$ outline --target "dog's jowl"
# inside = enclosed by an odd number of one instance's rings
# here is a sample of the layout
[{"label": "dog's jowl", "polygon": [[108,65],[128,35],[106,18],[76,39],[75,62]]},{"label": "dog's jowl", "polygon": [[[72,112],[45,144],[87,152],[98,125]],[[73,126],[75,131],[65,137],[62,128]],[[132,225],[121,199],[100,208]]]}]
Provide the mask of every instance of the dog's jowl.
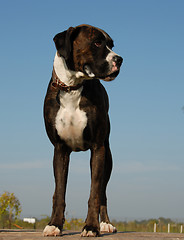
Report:
[{"label": "dog's jowl", "polygon": [[[53,198],[53,206],[51,219],[44,231],[44,236],[54,236],[61,235],[64,222],[65,198],[70,152],[75,151],[85,151],[90,149],[91,153],[91,158],[90,162],[91,170],[91,186],[90,195],[88,203],[88,212],[84,227],[80,236],[99,236],[100,231],[115,232],[116,230],[110,222],[107,212],[107,208],[106,187],[110,177],[112,168],[112,158],[109,143],[110,126],[108,112],[108,97],[106,92],[99,80],[112,81],[119,73],[123,59],[112,50],[113,46],[113,41],[109,35],[101,29],[86,25],[81,25],[76,27],[71,27],[67,30],[56,35],[53,39],[57,50],[54,61],[53,68],[52,77],[49,84],[44,104],[44,116],[46,129],[48,136],[54,147],[54,156],[53,160],[55,183],[55,190]],[[99,214],[101,222],[99,224]]]}]

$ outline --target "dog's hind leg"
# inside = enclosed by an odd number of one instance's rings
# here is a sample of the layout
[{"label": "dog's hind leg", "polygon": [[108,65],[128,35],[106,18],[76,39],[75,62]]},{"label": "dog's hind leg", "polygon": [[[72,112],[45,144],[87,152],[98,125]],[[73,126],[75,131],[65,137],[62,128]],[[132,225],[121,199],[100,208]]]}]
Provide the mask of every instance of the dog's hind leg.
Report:
[{"label": "dog's hind leg", "polygon": [[64,219],[65,203],[65,196],[67,180],[68,172],[69,160],[69,156],[71,152],[67,146],[61,143],[57,143],[55,146],[54,153],[54,159],[53,164],[54,170],[55,184],[55,192],[53,198],[53,206],[51,219],[49,223],[45,228],[43,232],[44,236],[54,236],[61,235],[64,222],[65,218]]}]

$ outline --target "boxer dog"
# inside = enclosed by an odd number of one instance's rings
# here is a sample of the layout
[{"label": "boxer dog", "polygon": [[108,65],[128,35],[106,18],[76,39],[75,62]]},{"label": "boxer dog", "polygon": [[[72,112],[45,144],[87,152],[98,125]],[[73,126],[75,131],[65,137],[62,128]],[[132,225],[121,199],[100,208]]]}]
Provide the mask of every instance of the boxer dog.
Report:
[{"label": "boxer dog", "polygon": [[[82,237],[100,236],[100,231],[115,232],[116,230],[110,222],[107,212],[107,207],[106,188],[111,174],[112,166],[112,158],[109,143],[110,124],[109,120],[108,111],[109,106],[107,93],[99,80],[110,81],[114,79],[119,73],[123,58],[112,51],[113,45],[113,41],[109,35],[104,31],[98,28],[88,25],[80,25],[76,27],[71,27],[67,30],[56,35],[53,39],[57,50],[54,61],[53,68],[52,77],[49,84],[44,104],[44,117],[46,130],[49,138],[54,147],[54,155],[53,162],[55,182],[55,190],[53,198],[53,206],[51,220],[45,228],[43,232],[44,236],[54,236],[61,235],[64,222],[65,198],[69,162],[69,158],[72,151],[85,151],[90,149],[91,153],[90,165],[91,169],[91,184],[90,195],[88,203],[88,212],[84,227],[81,234]],[[99,225],[99,214],[102,222]]]}]

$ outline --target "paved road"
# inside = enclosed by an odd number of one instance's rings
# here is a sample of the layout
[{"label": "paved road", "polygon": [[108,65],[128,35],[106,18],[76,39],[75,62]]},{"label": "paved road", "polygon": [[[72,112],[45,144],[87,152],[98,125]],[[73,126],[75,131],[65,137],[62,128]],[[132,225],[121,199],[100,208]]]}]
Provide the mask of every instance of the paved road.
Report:
[{"label": "paved road", "polygon": [[119,232],[115,234],[102,234],[101,237],[93,238],[90,237],[86,239],[87,238],[81,238],[79,232],[68,231],[64,231],[62,236],[60,237],[43,237],[42,232],[36,232],[32,231],[32,232],[24,230],[18,231],[0,230],[0,240],[53,240],[51,239],[58,240],[68,240],[66,239],[72,240],[70,239],[79,240],[86,240],[90,239],[95,240],[121,240],[119,239],[126,240],[176,240],[184,240],[184,234],[160,233],[149,233],[129,232]]}]

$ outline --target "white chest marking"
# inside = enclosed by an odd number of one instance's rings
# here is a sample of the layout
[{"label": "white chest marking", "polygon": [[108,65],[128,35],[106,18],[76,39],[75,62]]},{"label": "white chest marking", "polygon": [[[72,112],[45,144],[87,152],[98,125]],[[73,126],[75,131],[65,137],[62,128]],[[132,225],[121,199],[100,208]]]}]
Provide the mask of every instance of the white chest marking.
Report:
[{"label": "white chest marking", "polygon": [[78,148],[83,149],[83,131],[87,124],[87,120],[86,113],[79,108],[79,105],[81,97],[81,93],[83,88],[81,86],[81,88],[75,91],[69,92],[71,93],[61,92],[60,95],[60,108],[56,116],[55,124],[57,131],[58,134],[62,140],[64,140],[71,149],[75,151]]}]

